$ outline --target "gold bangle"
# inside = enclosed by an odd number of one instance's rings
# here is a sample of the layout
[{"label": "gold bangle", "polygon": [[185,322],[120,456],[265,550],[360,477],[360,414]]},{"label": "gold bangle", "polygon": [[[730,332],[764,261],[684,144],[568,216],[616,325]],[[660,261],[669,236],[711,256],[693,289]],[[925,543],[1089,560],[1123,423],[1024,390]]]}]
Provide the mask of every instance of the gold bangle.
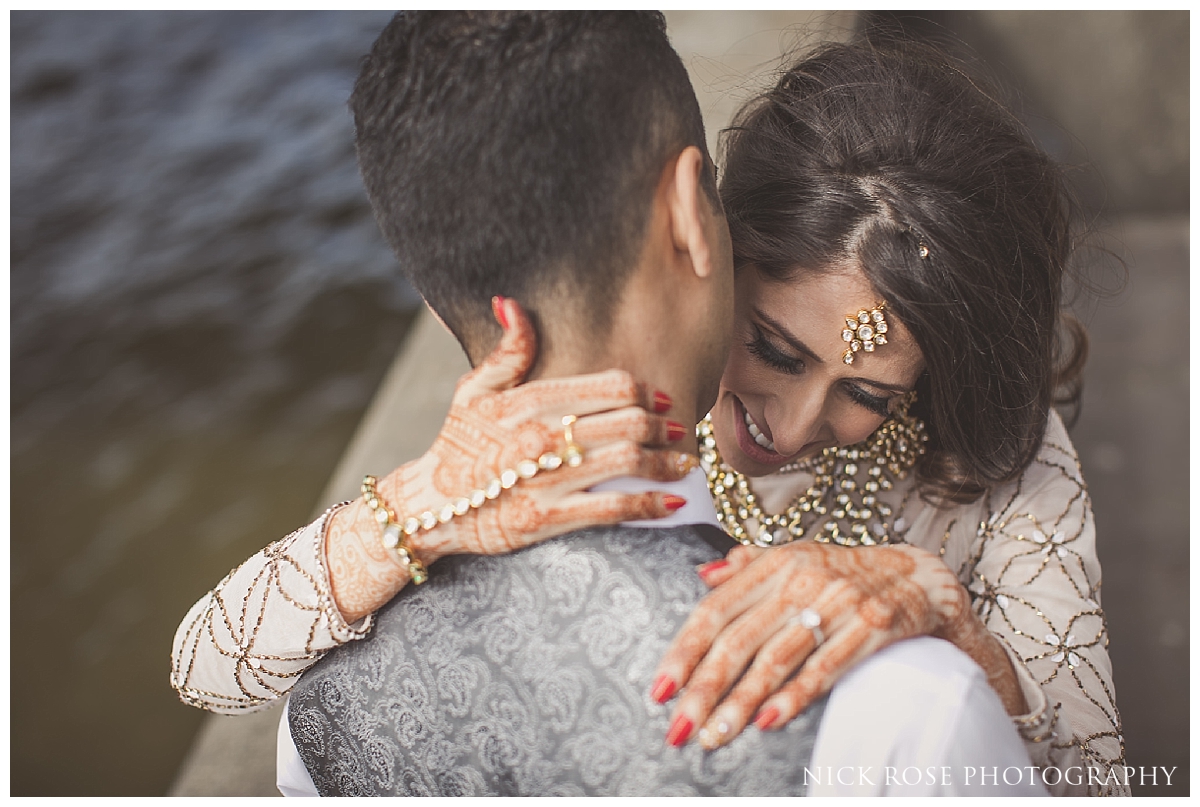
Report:
[{"label": "gold bangle", "polygon": [[362,497],[368,508],[372,510],[375,518],[383,528],[383,544],[386,548],[395,549],[400,559],[406,566],[413,582],[418,585],[426,581],[428,577],[427,570],[421,561],[416,558],[406,541],[406,534],[401,524],[397,522],[394,512],[386,504],[376,489],[377,479],[371,475],[365,475],[361,487]]}]

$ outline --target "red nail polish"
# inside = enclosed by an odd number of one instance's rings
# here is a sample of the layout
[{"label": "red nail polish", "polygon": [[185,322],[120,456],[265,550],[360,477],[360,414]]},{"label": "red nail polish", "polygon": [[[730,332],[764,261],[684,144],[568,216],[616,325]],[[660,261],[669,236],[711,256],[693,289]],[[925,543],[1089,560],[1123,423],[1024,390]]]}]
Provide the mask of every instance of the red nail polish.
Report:
[{"label": "red nail polish", "polygon": [[693,722],[685,716],[681,715],[673,722],[666,737],[667,744],[676,747],[682,746],[686,741],[693,727]]},{"label": "red nail polish", "polygon": [[719,560],[704,565],[698,570],[698,574],[702,579],[706,578],[709,574],[729,566],[729,562],[726,560]]},{"label": "red nail polish", "polygon": [[673,407],[673,401],[669,396],[662,392],[656,391],[653,396],[653,401],[654,411],[658,413],[664,413]]},{"label": "red nail polish", "polygon": [[652,689],[651,696],[654,701],[660,704],[664,703],[675,693],[677,686],[676,681],[665,675],[660,675],[656,680]]},{"label": "red nail polish", "polygon": [[683,507],[687,503],[685,498],[671,494],[666,494],[663,498],[663,504],[669,511],[673,512]]},{"label": "red nail polish", "polygon": [[761,730],[766,730],[772,725],[779,716],[780,712],[778,708],[772,706],[758,714],[755,718],[753,722],[756,727]]},{"label": "red nail polish", "polygon": [[667,424],[668,437],[670,441],[676,441],[682,439],[687,433],[686,428],[680,423],[673,421],[668,421]]},{"label": "red nail polish", "polygon": [[494,315],[501,326],[504,330],[508,330],[509,326],[503,305],[506,298],[498,295],[492,298],[492,304]]}]

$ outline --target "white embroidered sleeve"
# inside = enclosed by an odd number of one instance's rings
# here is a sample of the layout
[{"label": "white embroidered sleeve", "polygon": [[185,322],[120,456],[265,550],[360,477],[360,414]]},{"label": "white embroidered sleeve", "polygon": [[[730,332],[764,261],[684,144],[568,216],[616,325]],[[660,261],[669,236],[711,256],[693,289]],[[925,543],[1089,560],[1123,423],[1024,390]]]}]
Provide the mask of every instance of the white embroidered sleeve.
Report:
[{"label": "white embroidered sleeve", "polygon": [[318,520],[270,545],[228,574],[216,587],[193,606],[177,630],[173,643],[171,684],[185,703],[215,712],[234,714],[261,709],[288,691],[301,674],[335,646],[368,635],[372,621],[370,615],[355,625],[347,625],[332,599],[325,557],[325,535],[329,517],[346,503],[329,508]]},{"label": "white embroidered sleeve", "polygon": [[1095,546],[1095,527],[1089,497],[1075,452],[1057,415],[1052,415],[1043,446],[1035,461],[1016,483],[993,492],[987,503],[987,520],[978,524],[974,550],[960,579],[968,580],[978,614],[1009,651],[1031,711],[1014,719],[1034,764],[1042,767],[1053,795],[1128,795],[1124,779],[1124,747],[1107,649],[1108,637],[1100,602],[1100,568]]}]

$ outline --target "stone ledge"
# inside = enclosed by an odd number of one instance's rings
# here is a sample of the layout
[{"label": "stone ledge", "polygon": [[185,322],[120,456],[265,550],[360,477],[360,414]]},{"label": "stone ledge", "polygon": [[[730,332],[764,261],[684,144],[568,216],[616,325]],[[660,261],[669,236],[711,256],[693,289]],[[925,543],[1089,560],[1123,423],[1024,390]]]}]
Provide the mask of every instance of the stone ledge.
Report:
[{"label": "stone ledge", "polygon": [[[323,493],[314,517],[333,503],[356,497],[364,473],[385,473],[425,452],[442,425],[458,378],[470,368],[458,344],[423,308],[401,349]],[[207,718],[184,761],[168,795],[175,796],[280,796],[275,786],[275,756],[276,734],[282,703],[261,711],[239,716],[212,715]]]}]

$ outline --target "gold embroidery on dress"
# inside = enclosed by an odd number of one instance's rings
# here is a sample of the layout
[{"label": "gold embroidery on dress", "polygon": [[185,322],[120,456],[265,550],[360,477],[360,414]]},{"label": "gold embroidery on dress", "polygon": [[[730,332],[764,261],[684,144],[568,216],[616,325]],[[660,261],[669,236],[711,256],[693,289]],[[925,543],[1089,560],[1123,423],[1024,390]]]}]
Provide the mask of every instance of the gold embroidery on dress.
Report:
[{"label": "gold embroidery on dress", "polygon": [[[1082,765],[1097,768],[1096,778],[1105,784],[1089,786],[1094,795],[1128,794],[1125,784],[1116,784],[1110,771],[1124,765],[1125,750],[1107,655],[1108,636],[1100,603],[1099,568],[1095,559],[1094,527],[1089,496],[1073,448],[1048,438],[1033,463],[1016,481],[993,490],[976,504],[938,509],[919,499],[911,476],[886,493],[891,509],[891,535],[922,546],[950,563],[972,596],[973,608],[987,627],[1009,651],[1020,678],[1043,693],[1027,714],[1012,719],[1039,767]],[[802,538],[823,534],[821,522],[809,515]],[[710,482],[716,477],[702,434],[701,451]],[[864,468],[858,468],[858,484],[868,480]],[[923,518],[919,534],[912,532],[917,518]],[[814,471],[802,464],[791,472]],[[831,518],[834,509],[827,504],[825,518]],[[728,519],[721,520],[732,535]],[[795,482],[804,491],[802,477]]]},{"label": "gold embroidery on dress", "polygon": [[[171,681],[183,702],[201,708],[228,713],[253,710],[277,700],[304,671],[334,646],[367,635],[372,621],[369,617],[358,630],[345,624],[333,600],[323,560],[325,528],[331,515],[346,503],[328,509],[316,524],[296,531],[269,546],[230,573],[208,594],[192,620],[182,629],[183,637],[173,656]],[[306,638],[303,645],[284,654],[277,652],[270,632],[279,633],[278,618],[286,616],[286,629]],[[205,676],[212,676],[215,688],[196,684],[197,660],[205,658]],[[311,545],[299,543],[310,530],[314,537]],[[260,632],[269,638],[260,643]]]}]

